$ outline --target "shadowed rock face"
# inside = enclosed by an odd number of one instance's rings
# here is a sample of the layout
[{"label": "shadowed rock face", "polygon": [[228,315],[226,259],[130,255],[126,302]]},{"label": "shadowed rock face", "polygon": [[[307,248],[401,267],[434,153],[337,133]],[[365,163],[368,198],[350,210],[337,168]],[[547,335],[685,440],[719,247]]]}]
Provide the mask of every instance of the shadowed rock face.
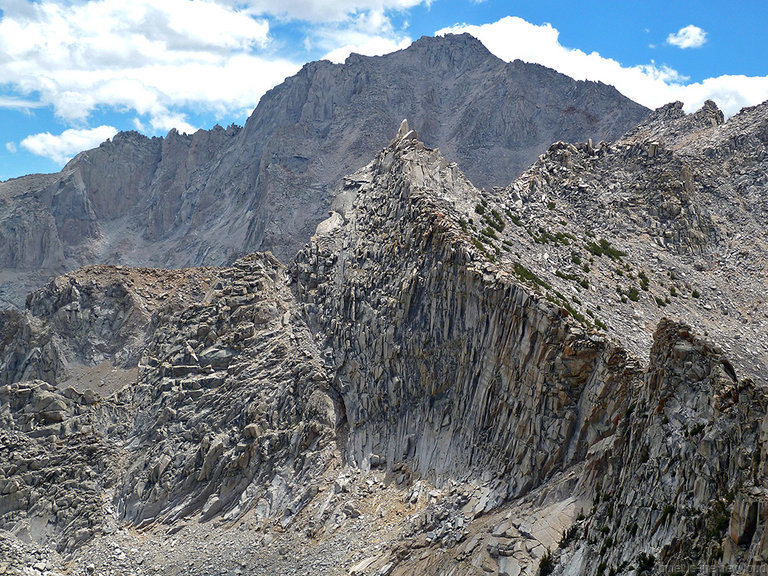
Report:
[{"label": "shadowed rock face", "polygon": [[611,140],[632,127],[649,112],[604,84],[577,81],[540,66],[521,62],[505,63],[490,54],[478,40],[466,35],[421,39],[407,49],[382,57],[352,56],[341,66],[325,61],[311,63],[264,96],[244,127],[215,128],[184,136],[172,130],[166,138],[147,138],[134,132],[122,133],[95,149],[79,154],[58,175],[25,177],[0,184],[0,249],[5,278],[0,296],[4,303],[19,306],[28,289],[42,285],[42,278],[83,265],[97,263],[172,267],[225,264],[252,250],[270,250],[287,263],[325,216],[341,177],[367,163],[404,117],[412,118],[423,140],[457,161],[477,186],[506,185],[555,140]]}]

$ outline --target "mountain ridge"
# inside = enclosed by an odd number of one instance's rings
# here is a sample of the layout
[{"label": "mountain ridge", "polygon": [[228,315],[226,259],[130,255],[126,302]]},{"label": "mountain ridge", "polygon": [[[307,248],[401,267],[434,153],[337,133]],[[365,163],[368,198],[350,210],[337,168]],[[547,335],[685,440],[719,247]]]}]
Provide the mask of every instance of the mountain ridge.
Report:
[{"label": "mountain ridge", "polygon": [[[4,264],[3,303],[19,306],[25,294],[51,276],[87,264],[109,263],[142,266],[180,267],[192,265],[225,264],[253,250],[270,250],[287,263],[330,208],[334,188],[346,174],[365,164],[404,116],[414,118],[423,139],[460,163],[478,185],[506,185],[555,140],[615,139],[649,112],[605,85],[575,81],[542,67],[518,62],[506,63],[491,55],[477,39],[463,35],[420,39],[411,47],[382,57],[351,57],[345,64],[311,63],[264,95],[243,127],[216,128],[184,136],[172,130],[165,138],[142,139],[129,132],[74,158],[59,175],[0,183],[0,199],[10,217],[0,220],[0,244],[19,244],[27,257],[16,256]],[[48,230],[44,245],[15,233],[21,229]]]},{"label": "mountain ridge", "polygon": [[[116,568],[136,572],[241,570],[245,573],[410,574],[596,574],[705,565],[759,566],[766,551],[766,385],[747,376],[746,348],[758,346],[749,332],[718,331],[729,351],[696,333],[723,324],[741,325],[741,316],[700,315],[718,294],[674,281],[667,272],[693,273],[695,262],[708,262],[724,236],[666,235],[663,227],[635,235],[630,216],[645,216],[648,205],[614,203],[616,178],[628,189],[702,205],[707,196],[733,201],[732,182],[720,179],[718,165],[743,170],[740,186],[763,173],[766,143],[756,137],[731,138],[744,125],[760,135],[768,103],[728,126],[685,125],[712,133],[682,152],[640,133],[603,146],[557,143],[509,188],[478,191],[459,170],[403,123],[397,137],[365,167],[345,178],[330,215],[288,268],[269,254],[253,254],[226,268],[159,271],[104,266],[71,273],[30,297],[27,311],[14,335],[3,335],[0,356],[6,374],[8,353],[23,349],[31,367],[0,388],[2,432],[17,449],[0,453],[2,489],[9,494],[0,525],[31,542],[48,543],[72,557],[71,574]],[[649,318],[637,331],[616,324],[628,307]],[[126,370],[103,398],[92,385],[115,368]],[[597,198],[603,214],[580,214],[572,194]],[[745,268],[734,283],[748,291],[761,277]],[[56,450],[34,470],[28,466],[54,437]],[[687,179],[681,177],[694,158],[710,167]],[[694,212],[671,210],[668,231]],[[691,142],[665,113],[670,134]],[[630,277],[638,283],[637,298],[621,283]],[[74,455],[66,467],[68,452],[95,454],[89,463]],[[687,314],[699,320],[697,329],[679,321]],[[707,153],[713,141],[721,144],[722,156]],[[109,340],[117,325],[125,326],[120,340]],[[662,288],[671,302],[658,305]]]}]

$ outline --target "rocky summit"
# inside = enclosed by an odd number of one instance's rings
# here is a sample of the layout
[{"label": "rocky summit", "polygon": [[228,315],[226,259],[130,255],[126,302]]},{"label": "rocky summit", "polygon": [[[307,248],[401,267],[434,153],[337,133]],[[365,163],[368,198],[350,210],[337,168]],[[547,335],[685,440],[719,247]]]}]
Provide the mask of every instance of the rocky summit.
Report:
[{"label": "rocky summit", "polygon": [[94,265],[57,278],[27,298],[25,311],[4,311],[0,330],[0,572],[24,574],[133,574],[522,575],[691,574],[727,568],[731,573],[755,573],[768,559],[768,514],[765,267],[768,102],[727,120],[711,102],[687,116],[679,103],[662,107],[615,141],[556,142],[508,186],[481,190],[404,120],[395,138],[366,166],[341,180],[327,217],[287,265],[268,253],[246,255],[228,266],[171,270]]},{"label": "rocky summit", "polygon": [[313,62],[264,96],[244,126],[217,127],[185,135],[172,130],[165,138],[148,138],[135,132],[121,133],[97,148],[77,155],[59,174],[29,176],[0,183],[0,306],[22,308],[27,293],[42,286],[52,277],[86,265],[103,264],[164,267],[226,265],[254,250],[269,250],[288,263],[326,216],[341,178],[368,163],[405,117],[411,118],[426,144],[441,147],[480,186],[507,185],[555,141],[613,140],[638,123],[649,111],[605,84],[577,81],[538,65],[501,61],[470,35],[450,35],[436,38],[424,37],[406,49],[381,57],[350,56],[345,63]]}]

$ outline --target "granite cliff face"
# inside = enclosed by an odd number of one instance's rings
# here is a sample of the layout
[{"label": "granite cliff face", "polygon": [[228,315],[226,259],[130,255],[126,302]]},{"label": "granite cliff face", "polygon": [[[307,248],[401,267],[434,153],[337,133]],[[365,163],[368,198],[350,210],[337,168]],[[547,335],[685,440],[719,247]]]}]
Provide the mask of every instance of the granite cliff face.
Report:
[{"label": "granite cliff face", "polygon": [[246,256],[229,267],[171,271],[97,266],[62,276],[28,298],[25,313],[6,312],[0,342],[3,382],[0,392],[0,548],[4,570],[155,573],[340,574],[606,574],[680,572],[728,564],[733,572],[753,571],[766,561],[766,464],[765,316],[759,304],[765,271],[759,260],[765,231],[760,191],[768,159],[764,134],[768,104],[747,110],[727,121],[710,105],[687,117],[676,104],[665,107],[614,143],[555,144],[511,186],[482,192],[403,122],[395,140],[367,166],[344,179],[327,218],[288,268],[268,254]]},{"label": "granite cliff face", "polygon": [[363,466],[370,466],[370,458],[396,464],[404,461],[409,472],[436,480],[465,475],[497,477],[500,498],[523,495],[560,467],[584,457],[587,447],[602,438],[599,426],[622,414],[625,407],[616,403],[636,371],[623,352],[605,341],[574,328],[557,308],[530,294],[505,270],[479,257],[459,225],[460,217],[479,201],[479,192],[436,151],[428,150],[410,134],[347,182],[344,194],[355,198],[342,216],[346,224],[314,240],[296,259],[300,299],[308,301],[308,313],[335,352],[336,381],[348,410],[350,457]]},{"label": "granite cliff face", "polygon": [[0,184],[0,264],[3,281],[0,303],[20,307],[27,292],[44,284],[52,276],[88,264],[172,267],[227,264],[253,250],[270,250],[287,263],[325,217],[341,177],[367,163],[403,117],[413,118],[424,140],[458,161],[477,185],[506,185],[555,140],[615,139],[649,113],[607,85],[576,81],[546,68],[517,61],[508,65],[490,54],[478,40],[466,35],[421,39],[405,50],[374,59],[355,55],[339,66],[326,61],[312,63],[264,96],[243,128],[233,126],[183,135],[171,130],[166,138],[147,138],[135,132],[122,133],[99,147],[79,154],[57,175],[25,177]]}]

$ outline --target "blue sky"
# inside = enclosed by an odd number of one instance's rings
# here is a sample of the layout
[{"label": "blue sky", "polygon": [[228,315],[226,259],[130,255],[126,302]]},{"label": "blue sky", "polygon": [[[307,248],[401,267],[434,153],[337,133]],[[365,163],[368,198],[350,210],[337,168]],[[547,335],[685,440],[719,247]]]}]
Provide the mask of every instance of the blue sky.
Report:
[{"label": "blue sky", "polygon": [[712,97],[728,115],[768,99],[768,54],[760,36],[768,27],[768,9],[764,1],[605,1],[379,0],[35,0],[0,0],[0,180],[34,172],[56,171],[78,151],[93,147],[119,130],[136,129],[148,135],[165,135],[172,127],[187,132],[219,124],[242,124],[265,91],[297,71],[304,62],[324,58],[342,62],[351,51],[372,55],[403,48],[422,35],[467,31],[479,37],[492,52],[506,61],[517,58],[550,66],[575,78],[598,80],[615,85],[627,96],[650,107],[681,99],[690,112]]}]

